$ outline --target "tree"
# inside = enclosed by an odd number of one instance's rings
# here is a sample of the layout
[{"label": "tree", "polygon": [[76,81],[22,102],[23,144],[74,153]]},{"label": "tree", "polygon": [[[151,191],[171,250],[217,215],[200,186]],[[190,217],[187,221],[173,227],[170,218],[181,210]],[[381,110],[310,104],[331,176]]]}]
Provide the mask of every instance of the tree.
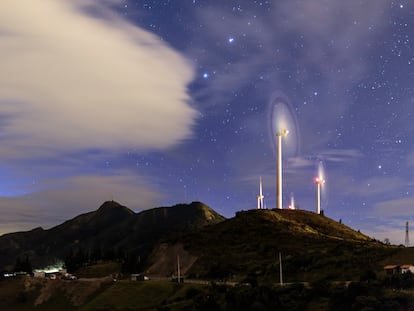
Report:
[{"label": "tree", "polygon": [[377,279],[376,274],[373,270],[369,269],[366,269],[360,276],[360,281],[372,281]]},{"label": "tree", "polygon": [[64,263],[65,261],[65,266],[68,271],[72,273],[77,269],[83,265],[87,260],[87,256],[86,256],[84,251],[80,246],[79,248],[75,250],[71,248],[68,255],[66,257]]},{"label": "tree", "polygon": [[29,274],[32,274],[32,266],[29,259],[28,255],[27,254],[24,260],[23,260],[19,257],[16,258],[14,269],[15,272],[25,272]]}]

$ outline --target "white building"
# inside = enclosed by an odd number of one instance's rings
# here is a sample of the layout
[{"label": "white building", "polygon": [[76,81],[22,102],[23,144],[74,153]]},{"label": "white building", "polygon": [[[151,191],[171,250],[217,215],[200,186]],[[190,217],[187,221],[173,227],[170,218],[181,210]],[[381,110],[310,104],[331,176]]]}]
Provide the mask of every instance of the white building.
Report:
[{"label": "white building", "polygon": [[413,273],[414,275],[414,265],[409,264],[405,264],[400,266],[401,274],[409,273]]}]

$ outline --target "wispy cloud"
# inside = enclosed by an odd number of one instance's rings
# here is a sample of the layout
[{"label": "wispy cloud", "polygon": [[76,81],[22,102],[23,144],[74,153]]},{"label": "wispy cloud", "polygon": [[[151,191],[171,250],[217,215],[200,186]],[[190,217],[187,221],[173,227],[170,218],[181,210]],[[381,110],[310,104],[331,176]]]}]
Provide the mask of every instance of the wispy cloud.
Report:
[{"label": "wispy cloud", "polygon": [[373,219],[365,219],[364,222],[365,223],[364,228],[365,228],[363,233],[369,236],[373,237],[378,240],[383,241],[387,239],[393,244],[399,245],[405,243],[405,225],[408,218],[403,218],[395,218],[383,220],[377,218]]},{"label": "wispy cloud", "polygon": [[381,217],[401,217],[399,216],[411,217],[412,213],[412,209],[414,205],[414,198],[399,198],[385,201],[377,203],[374,208],[375,210],[375,214]]},{"label": "wispy cloud", "polygon": [[410,167],[414,167],[414,150],[411,151],[411,153],[410,151],[406,157],[406,164]]},{"label": "wispy cloud", "polygon": [[[384,28],[388,26],[383,21],[388,11],[389,1],[381,0],[376,2],[374,6],[367,4],[356,5],[351,1],[335,1],[319,0],[305,1],[272,1],[268,8],[269,15],[257,18],[255,12],[261,10],[253,4],[241,3],[236,9],[232,9],[231,4],[218,6],[210,5],[200,11],[199,20],[208,35],[201,40],[209,40],[211,47],[209,52],[195,48],[188,52],[208,66],[204,70],[211,72],[217,71],[196,96],[203,98],[203,104],[210,103],[216,110],[227,107],[229,102],[234,100],[234,93],[244,93],[254,85],[255,103],[264,110],[268,103],[270,94],[276,90],[283,91],[290,99],[296,110],[301,132],[301,150],[306,154],[312,154],[316,148],[326,148],[326,144],[337,138],[335,132],[321,131],[320,124],[325,124],[326,129],[338,126],[342,116],[352,109],[355,99],[350,92],[371,68],[366,56],[372,53],[371,43],[383,34]],[[235,40],[230,44],[226,41],[232,34]],[[193,45],[198,46],[196,37]],[[242,50],[235,54],[233,50]]]},{"label": "wispy cloud", "polygon": [[329,150],[324,150],[318,153],[316,157],[317,160],[331,162],[347,162],[358,159],[362,157],[363,157],[363,153],[361,151],[354,149],[331,149]]},{"label": "wispy cloud", "polygon": [[2,215],[0,222],[0,234],[12,231],[28,230],[40,226],[47,228],[54,226],[80,214],[95,210],[106,200],[115,200],[136,211],[156,207],[162,196],[148,184],[151,182],[144,178],[119,171],[120,176],[105,176],[91,175],[77,176],[65,179],[51,179],[42,181],[32,193],[10,197],[0,197],[0,211]]}]

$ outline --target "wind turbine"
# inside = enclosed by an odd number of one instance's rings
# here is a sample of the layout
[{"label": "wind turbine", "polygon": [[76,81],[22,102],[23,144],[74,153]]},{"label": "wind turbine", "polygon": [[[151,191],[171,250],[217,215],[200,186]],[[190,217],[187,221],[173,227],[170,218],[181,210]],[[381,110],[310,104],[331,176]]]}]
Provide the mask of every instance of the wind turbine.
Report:
[{"label": "wind turbine", "polygon": [[322,179],[324,178],[318,176],[318,177],[315,178],[315,183],[317,187],[317,195],[316,206],[316,210],[317,214],[320,214],[321,212],[321,185],[325,184],[325,179]]},{"label": "wind turbine", "polygon": [[277,154],[277,192],[277,207],[278,209],[282,209],[282,137],[285,137],[290,132],[286,129],[285,129],[278,131],[276,134],[278,143]]},{"label": "wind turbine", "polygon": [[257,209],[264,209],[264,198],[262,188],[262,178],[260,177],[259,194],[257,197]]}]

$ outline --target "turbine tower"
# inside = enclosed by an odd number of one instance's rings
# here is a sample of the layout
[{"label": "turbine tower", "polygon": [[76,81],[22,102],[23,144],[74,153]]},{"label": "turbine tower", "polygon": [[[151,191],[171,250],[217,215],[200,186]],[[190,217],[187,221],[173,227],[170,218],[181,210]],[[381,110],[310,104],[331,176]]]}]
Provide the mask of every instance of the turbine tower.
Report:
[{"label": "turbine tower", "polygon": [[315,180],[315,182],[317,186],[317,192],[316,209],[316,213],[319,214],[321,213],[321,184],[322,186],[325,182],[325,180],[324,179],[320,177],[316,177]]},{"label": "turbine tower", "polygon": [[405,237],[405,246],[408,247],[409,247],[410,242],[409,241],[409,224],[407,220],[406,224]]},{"label": "turbine tower", "polygon": [[262,178],[260,177],[259,191],[259,195],[257,197],[257,209],[264,209],[264,198],[262,188]]},{"label": "turbine tower", "polygon": [[282,137],[287,135],[290,132],[286,129],[282,129],[284,130],[281,130],[276,133],[278,142],[277,155],[277,205],[277,209],[282,209]]}]

